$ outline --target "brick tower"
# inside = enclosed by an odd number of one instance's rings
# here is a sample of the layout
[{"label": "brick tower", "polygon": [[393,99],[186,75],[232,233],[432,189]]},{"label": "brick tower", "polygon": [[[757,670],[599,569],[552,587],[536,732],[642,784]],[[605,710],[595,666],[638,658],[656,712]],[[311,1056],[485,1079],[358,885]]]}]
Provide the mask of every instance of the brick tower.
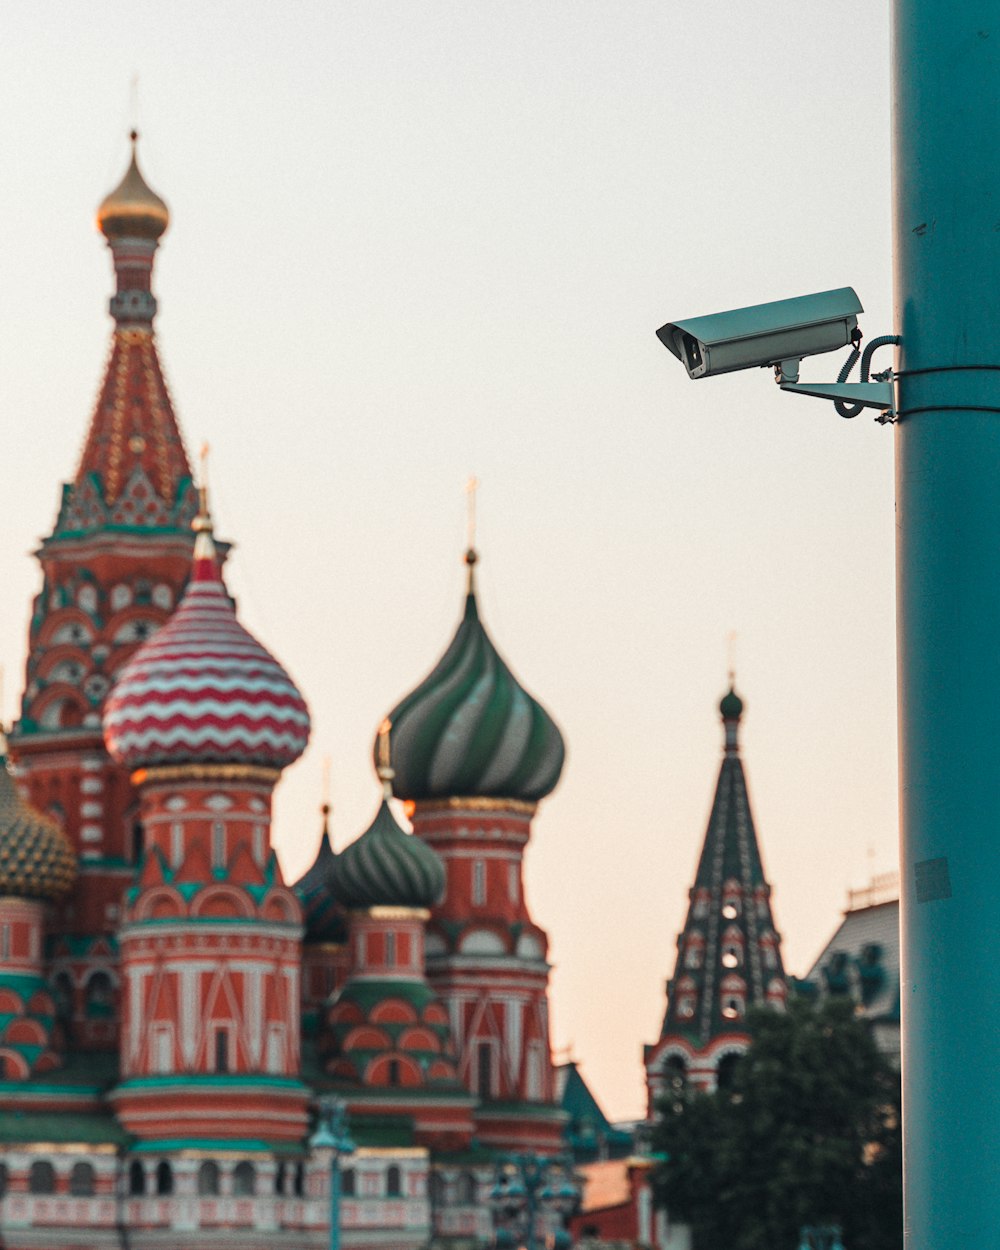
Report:
[{"label": "brick tower", "polygon": [[749,1007],[766,1005],[783,1008],[787,992],[780,945],[771,910],[769,886],[765,878],[739,747],[739,729],[745,704],[732,687],[718,705],[724,732],[723,758],[684,928],[678,937],[675,971],[667,985],[668,1001],[660,1038],[644,1053],[650,1116],[670,1083],[684,1081],[707,1091],[725,1083],[731,1061],[746,1050],[750,1040],[743,1022]]},{"label": "brick tower", "polygon": [[415,1142],[439,1151],[468,1150],[474,1129],[472,1112],[475,1102],[460,1082],[445,1008],[429,986],[425,974],[425,929],[430,906],[439,901],[445,886],[445,865],[426,843],[402,830],[390,809],[392,771],[388,764],[389,731],[387,721],[380,736],[383,797],[374,820],[365,832],[337,856],[332,867],[332,890],[349,915],[350,966],[345,985],[332,997],[327,1024],[334,1049],[327,1070],[341,1084],[352,1114],[409,1116],[413,1119]]},{"label": "brick tower", "polygon": [[102,741],[101,718],[104,701],[116,674],[138,646],[164,623],[180,598],[189,574],[197,498],[188,461],[158,358],[154,330],[156,302],[150,290],[154,257],[170,218],[165,203],[147,186],[137,164],[134,133],[132,158],[124,179],[99,207],[97,221],[111,251],[117,282],[109,308],[114,322],[110,354],[75,478],[64,486],[55,528],[38,549],[44,584],[33,605],[21,715],[10,736],[10,748],[34,805],[62,826],[80,860],[80,882],[55,917],[54,968],[67,987],[75,1047],[112,1049],[116,1042],[115,1003],[117,980],[113,934],[118,922],[120,900],[138,854],[141,837],[137,798],[126,771],[109,760]]},{"label": "brick tower", "polygon": [[147,1142],[239,1140],[266,1148],[272,1143],[300,1141],[305,1129],[308,1091],[301,1081],[299,1025],[302,910],[284,883],[269,838],[271,793],[282,769],[303,753],[310,722],[303,699],[281,666],[239,623],[224,584],[207,514],[203,504],[190,584],[173,618],[135,654],[121,674],[104,712],[107,747],[138,787],[147,846],[126,901],[119,936],[123,980],[121,1082],[111,1097],[124,1129]]},{"label": "brick tower", "polygon": [[537,803],[558,783],[565,754],[561,733],[544,708],[522,688],[492,643],[480,619],[475,590],[476,551],[467,551],[468,583],[463,617],[453,641],[433,671],[390,715],[394,795],[406,800],[415,834],[438,852],[446,867],[445,898],[432,911],[426,942],[428,980],[448,1009],[466,1087],[479,1098],[476,1133],[483,1144],[503,1149],[558,1150],[563,1116],[556,1106],[549,1037],[547,936],[529,915],[523,887],[522,861]]}]

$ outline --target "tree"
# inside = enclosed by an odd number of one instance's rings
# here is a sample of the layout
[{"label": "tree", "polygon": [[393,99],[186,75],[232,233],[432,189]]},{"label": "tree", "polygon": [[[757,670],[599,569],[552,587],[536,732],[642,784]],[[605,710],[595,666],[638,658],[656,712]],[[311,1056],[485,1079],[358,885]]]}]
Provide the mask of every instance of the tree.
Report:
[{"label": "tree", "polygon": [[747,1023],[754,1043],[736,1066],[730,1086],[713,1094],[692,1093],[677,1081],[659,1108],[661,1116],[653,1132],[654,1149],[665,1156],[654,1177],[658,1201],[676,1218],[692,1225],[695,1250],[795,1250],[802,1225],[840,1224],[847,1250],[899,1250],[902,1246],[902,1192],[899,1078],[878,1052],[865,1025],[854,1016],[852,1003],[830,1000],[817,1007],[795,999],[784,1014],[766,1009],[751,1013]]}]

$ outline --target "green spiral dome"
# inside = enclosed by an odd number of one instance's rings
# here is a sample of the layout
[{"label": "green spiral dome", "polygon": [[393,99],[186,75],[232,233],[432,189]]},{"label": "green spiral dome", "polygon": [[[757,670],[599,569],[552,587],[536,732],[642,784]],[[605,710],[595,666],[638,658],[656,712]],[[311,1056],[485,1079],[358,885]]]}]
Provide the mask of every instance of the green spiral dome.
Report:
[{"label": "green spiral dome", "polygon": [[71,887],[77,875],[77,861],[71,846],[56,823],[29,806],[20,796],[4,757],[0,754],[0,896],[15,896],[40,900],[55,900],[63,896]]},{"label": "green spiral dome", "polygon": [[430,907],[440,900],[445,886],[445,868],[438,855],[418,838],[404,832],[394,818],[387,801],[383,800],[372,824],[362,835],[333,859],[330,869],[334,897],[344,906],[354,909],[382,906]]},{"label": "green spiral dome", "polygon": [[551,792],[558,782],[565,758],[565,746],[559,729],[544,707],[522,688],[498,652],[480,620],[474,590],[470,587],[462,620],[449,648],[427,678],[390,713],[390,750],[395,776],[393,791],[397,797],[414,801],[459,797],[481,797],[534,802]]}]

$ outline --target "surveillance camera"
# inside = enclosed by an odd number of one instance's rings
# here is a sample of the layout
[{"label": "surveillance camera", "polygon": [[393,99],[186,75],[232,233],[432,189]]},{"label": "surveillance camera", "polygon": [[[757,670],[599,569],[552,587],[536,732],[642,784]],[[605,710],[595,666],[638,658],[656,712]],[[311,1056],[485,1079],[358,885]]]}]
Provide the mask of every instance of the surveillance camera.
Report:
[{"label": "surveillance camera", "polygon": [[684,365],[692,379],[756,367],[765,367],[839,349],[850,344],[857,333],[857,315],[864,310],[854,290],[847,287],[665,324],[656,331],[658,338]]}]

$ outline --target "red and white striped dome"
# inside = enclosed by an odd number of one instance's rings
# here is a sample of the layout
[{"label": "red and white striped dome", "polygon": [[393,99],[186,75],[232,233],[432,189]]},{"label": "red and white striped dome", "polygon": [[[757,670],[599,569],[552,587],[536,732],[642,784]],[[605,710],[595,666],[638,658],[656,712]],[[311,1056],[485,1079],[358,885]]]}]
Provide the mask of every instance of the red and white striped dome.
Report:
[{"label": "red and white striped dome", "polygon": [[106,746],[114,758],[132,768],[193,763],[239,763],[281,769],[300,757],[307,744],[310,725],[307,705],[284,669],[237,621],[234,606],[226,590],[206,517],[197,539],[192,580],[174,615],[131,659],[122,671],[106,703],[103,722]]}]

